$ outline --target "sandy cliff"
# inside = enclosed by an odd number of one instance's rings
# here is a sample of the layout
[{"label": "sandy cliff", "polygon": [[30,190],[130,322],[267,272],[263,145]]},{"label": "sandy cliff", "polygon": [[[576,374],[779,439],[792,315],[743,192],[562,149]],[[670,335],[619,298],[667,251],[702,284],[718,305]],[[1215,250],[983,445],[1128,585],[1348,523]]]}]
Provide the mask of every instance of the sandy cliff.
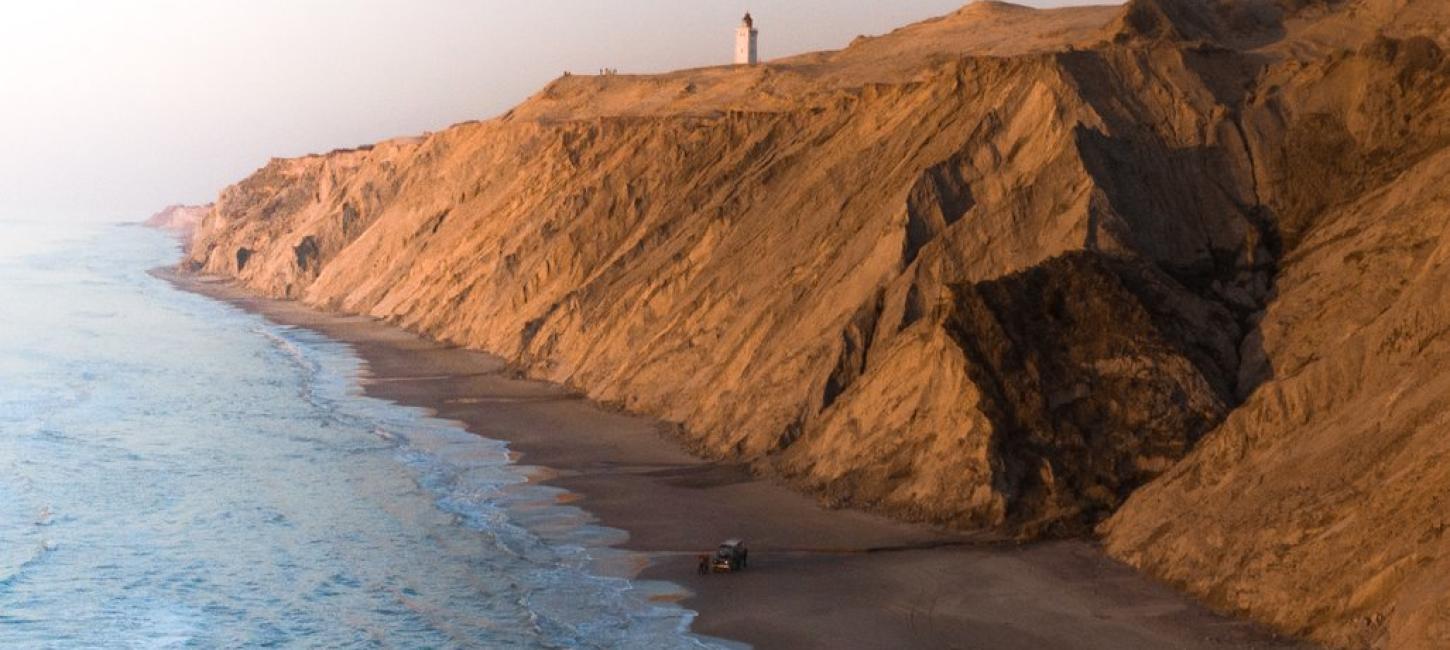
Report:
[{"label": "sandy cliff", "polygon": [[192,234],[205,216],[212,210],[212,204],[194,206],[182,205],[172,205],[153,215],[142,223],[146,226],[175,232],[189,239]]},{"label": "sandy cliff", "polygon": [[357,150],[273,162],[223,193],[196,233],[186,267],[232,277],[253,290],[336,310],[375,315],[443,340],[497,352],[537,376],[573,385],[596,398],[679,422],[682,440],[704,454],[748,461],[839,504],[1024,537],[1101,533],[1114,554],[1208,599],[1338,646],[1430,647],[1450,639],[1444,550],[1446,393],[1437,370],[1450,315],[1443,307],[1446,141],[1446,10],[1434,0],[1140,0],[1125,6],[1042,11],[989,2],[833,51],[747,68],[710,68],[655,76],[563,77],[504,117]]},{"label": "sandy cliff", "polygon": [[[1264,134],[1265,188],[1286,246],[1272,299],[1255,319],[1256,372],[1265,383],[1182,463],[1138,493],[1103,527],[1110,552],[1226,607],[1250,612],[1280,627],[1345,647],[1450,647],[1450,472],[1443,460],[1450,451],[1450,350],[1445,333],[1450,326],[1450,195],[1445,190],[1450,173],[1450,104],[1444,55],[1434,39],[1379,37],[1311,62],[1276,67],[1263,76],[1264,90],[1246,106],[1246,115]],[[1404,11],[1428,8],[1410,3]]]}]

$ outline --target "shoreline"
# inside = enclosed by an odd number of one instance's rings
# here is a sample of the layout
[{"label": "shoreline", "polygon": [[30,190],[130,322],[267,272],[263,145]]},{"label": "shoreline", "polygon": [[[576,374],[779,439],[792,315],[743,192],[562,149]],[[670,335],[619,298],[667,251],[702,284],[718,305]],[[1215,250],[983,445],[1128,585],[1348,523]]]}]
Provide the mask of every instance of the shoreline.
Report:
[{"label": "shoreline", "polygon": [[[484,353],[442,345],[368,317],[327,314],[299,303],[256,297],[226,282],[159,269],[152,274],[181,290],[217,299],[280,324],[313,330],[350,346],[366,366],[361,385],[366,395],[428,410],[478,435],[506,442],[518,463],[541,468],[537,482],[569,491],[569,504],[584,508],[599,524],[628,532],[628,540],[617,546],[649,558],[636,579],[668,581],[690,592],[680,603],[697,613],[691,632],[766,648],[918,647],[965,648],[1294,648],[1311,646],[1279,637],[1249,621],[1221,616],[1111,559],[1089,541],[1004,544],[857,511],[824,509],[809,497],[752,474],[742,466],[703,460],[689,454],[661,421],[608,409],[560,386],[515,377],[500,359]],[[694,557],[729,537],[744,537],[751,547],[751,570],[735,575],[697,576]]]}]

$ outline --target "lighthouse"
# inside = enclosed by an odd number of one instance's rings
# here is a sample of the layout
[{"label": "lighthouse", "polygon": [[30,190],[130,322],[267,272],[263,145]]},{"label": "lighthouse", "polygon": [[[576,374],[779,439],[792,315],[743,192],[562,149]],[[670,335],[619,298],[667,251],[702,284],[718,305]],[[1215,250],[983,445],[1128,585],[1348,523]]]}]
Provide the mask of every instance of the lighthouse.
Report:
[{"label": "lighthouse", "polygon": [[751,15],[747,11],[740,26],[737,30],[734,63],[738,65],[755,65],[758,61],[758,53],[757,49],[758,31],[754,26],[754,21]]}]

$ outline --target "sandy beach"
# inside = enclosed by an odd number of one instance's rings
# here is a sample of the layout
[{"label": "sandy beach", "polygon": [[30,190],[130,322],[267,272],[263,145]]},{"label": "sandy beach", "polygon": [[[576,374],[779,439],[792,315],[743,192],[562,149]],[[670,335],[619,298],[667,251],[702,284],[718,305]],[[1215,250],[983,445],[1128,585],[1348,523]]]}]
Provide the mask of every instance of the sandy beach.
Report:
[{"label": "sandy beach", "polygon": [[[507,441],[521,464],[541,467],[540,480],[572,492],[571,499],[605,525],[629,532],[624,547],[650,557],[639,578],[672,581],[690,591],[682,604],[699,612],[694,631],[763,648],[1305,648],[1248,622],[1221,616],[1107,558],[1092,543],[1073,541],[1021,545],[996,543],[856,512],[822,509],[813,500],[735,466],[703,461],[689,454],[672,437],[668,424],[607,409],[561,387],[517,378],[499,359],[483,353],[443,346],[372,319],[325,314],[294,303],[255,298],[220,282],[156,271],[180,288],[220,299],[281,324],[309,328],[351,345],[367,365],[366,394],[431,410],[483,436]],[[744,537],[751,545],[751,569],[743,574],[696,576],[695,557],[727,537]]]}]

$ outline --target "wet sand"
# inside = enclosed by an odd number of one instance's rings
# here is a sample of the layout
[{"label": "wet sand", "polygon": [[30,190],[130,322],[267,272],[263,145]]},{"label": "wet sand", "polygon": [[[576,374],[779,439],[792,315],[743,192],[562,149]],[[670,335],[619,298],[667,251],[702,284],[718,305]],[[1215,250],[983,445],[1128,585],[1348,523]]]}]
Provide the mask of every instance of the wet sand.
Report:
[{"label": "wet sand", "polygon": [[[815,501],[736,466],[703,461],[685,452],[666,423],[611,411],[561,387],[517,378],[500,360],[487,354],[439,345],[369,318],[328,315],[294,303],[255,298],[220,282],[156,272],[182,289],[221,299],[281,324],[308,328],[351,345],[368,366],[364,387],[367,395],[432,410],[478,434],[508,442],[521,463],[546,468],[539,480],[570,491],[601,524],[629,532],[625,547],[651,558],[639,578],[671,581],[690,590],[682,604],[700,613],[693,628],[697,633],[748,643],[760,648],[986,648],[996,649],[1273,648],[1308,647],[1273,635],[1246,621],[1223,617],[1109,559],[1092,543],[1076,541],[1023,545],[1001,544],[852,511],[822,509]],[[696,576],[696,556],[731,536],[749,540],[751,569],[734,575]]]}]

